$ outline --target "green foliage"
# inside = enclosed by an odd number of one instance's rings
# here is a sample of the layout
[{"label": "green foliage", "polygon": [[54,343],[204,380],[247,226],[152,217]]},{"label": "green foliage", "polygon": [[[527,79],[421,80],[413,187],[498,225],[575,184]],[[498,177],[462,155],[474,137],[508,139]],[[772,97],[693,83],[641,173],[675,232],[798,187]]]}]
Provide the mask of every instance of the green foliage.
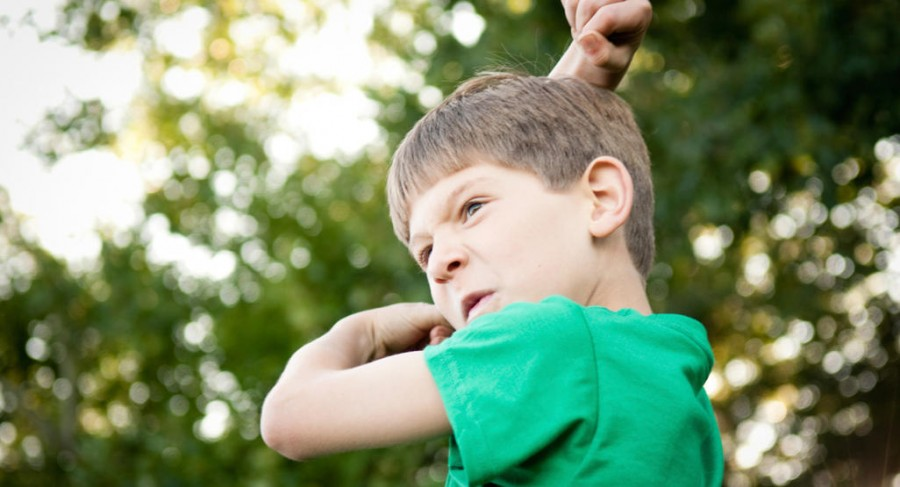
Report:
[{"label": "green foliage", "polygon": [[[570,36],[557,2],[484,0],[472,3],[487,25],[477,44],[464,47],[451,32],[453,13],[467,11],[469,3],[397,0],[388,8],[373,8],[365,50],[379,60],[363,77],[318,70],[349,64],[350,53],[280,59],[290,46],[336,21],[342,4],[357,12],[370,2],[297,2],[293,11],[278,2],[111,1],[66,3],[57,29],[47,34],[93,50],[139,49],[146,82],[122,131],[107,131],[105,106],[97,100],[78,100],[49,114],[28,139],[31,150],[51,164],[74,151],[108,147],[142,168],[163,164],[143,203],[144,223],[130,230],[101,232],[103,247],[94,264],[85,270],[43,250],[0,192],[0,483],[8,485],[439,485],[445,460],[444,441],[344,455],[295,464],[264,447],[258,433],[258,408],[292,351],[353,311],[402,300],[428,300],[427,285],[390,229],[382,187],[391,149],[427,108],[429,91],[446,93],[473,73],[499,65],[546,73]],[[900,76],[898,2],[809,2],[668,0],[654,3],[655,19],[620,93],[634,106],[652,153],[657,192],[658,262],[647,285],[655,310],[693,315],[708,325],[717,363],[710,389],[724,435],[729,486],[761,484],[875,485],[900,472],[900,419],[896,418],[900,345],[900,241],[897,237],[900,178],[900,100],[895,85]],[[377,134],[356,150],[349,130],[338,149],[321,150],[299,130],[306,96],[360,94],[353,107],[373,103]],[[206,12],[200,51],[184,57],[165,49],[158,26],[191,10]],[[175,68],[201,73],[208,83],[205,94],[179,97],[165,81]],[[210,256],[219,272],[201,273],[159,242],[166,237],[195,259]],[[219,103],[206,95],[228,80],[248,89],[239,103]],[[263,37],[247,41],[239,33],[255,21]],[[276,148],[287,139],[297,151]]]}]

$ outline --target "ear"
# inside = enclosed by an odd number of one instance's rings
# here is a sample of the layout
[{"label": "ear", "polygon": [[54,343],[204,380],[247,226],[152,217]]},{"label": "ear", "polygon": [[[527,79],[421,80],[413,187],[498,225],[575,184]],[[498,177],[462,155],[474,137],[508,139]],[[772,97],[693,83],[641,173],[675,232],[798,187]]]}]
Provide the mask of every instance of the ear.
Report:
[{"label": "ear", "polygon": [[592,236],[600,238],[608,237],[627,222],[632,208],[633,198],[633,184],[632,179],[626,167],[618,158],[603,156],[592,161],[587,168],[582,178],[582,184],[589,190],[593,205],[590,224],[589,228]]}]

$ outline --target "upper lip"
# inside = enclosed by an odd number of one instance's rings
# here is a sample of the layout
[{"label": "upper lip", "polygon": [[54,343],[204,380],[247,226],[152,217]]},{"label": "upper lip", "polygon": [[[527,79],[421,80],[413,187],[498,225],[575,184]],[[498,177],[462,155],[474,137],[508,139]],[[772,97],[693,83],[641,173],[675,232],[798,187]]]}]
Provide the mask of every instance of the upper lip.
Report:
[{"label": "upper lip", "polygon": [[472,309],[484,298],[492,293],[492,291],[483,290],[485,291],[478,291],[470,293],[464,297],[461,303],[463,318],[468,322],[469,315]]}]

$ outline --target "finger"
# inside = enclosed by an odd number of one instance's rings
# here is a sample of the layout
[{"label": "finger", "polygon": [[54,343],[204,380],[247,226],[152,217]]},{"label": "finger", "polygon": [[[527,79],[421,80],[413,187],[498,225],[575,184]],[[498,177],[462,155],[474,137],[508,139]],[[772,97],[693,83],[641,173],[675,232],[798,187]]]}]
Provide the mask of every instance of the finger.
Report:
[{"label": "finger", "polygon": [[370,310],[372,323],[373,336],[372,340],[377,350],[383,350],[381,356],[415,348],[422,342],[422,347],[429,342],[429,334],[431,329],[438,326],[449,326],[444,318],[434,305],[422,303],[399,303],[374,310]]},{"label": "finger", "polygon": [[582,49],[582,53],[590,64],[611,71],[625,71],[630,64],[635,52],[631,44],[625,44],[619,45],[615,44],[608,39],[595,33],[589,33],[578,40],[579,45]]},{"label": "finger", "polygon": [[453,334],[454,330],[446,326],[440,325],[431,329],[428,335],[403,351],[409,352],[410,351],[422,351],[426,346],[439,344],[448,338]]},{"label": "finger", "polygon": [[419,351],[423,350],[426,346],[431,344],[429,339],[426,338],[419,341],[407,348],[401,351],[406,352],[410,352]]},{"label": "finger", "polygon": [[584,25],[592,18],[595,12],[600,8],[595,1],[584,0],[579,2],[576,9],[574,31],[576,35],[582,34]]},{"label": "finger", "polygon": [[610,3],[599,8],[594,14],[582,27],[581,33],[595,32],[609,39],[617,44],[626,43],[635,43],[640,41],[647,29],[652,19],[652,7],[648,0],[631,0],[620,2]]},{"label": "finger", "polygon": [[606,37],[602,36],[595,32],[587,32],[576,40],[581,50],[583,55],[591,65],[608,68],[609,59],[612,53],[614,46]]},{"label": "finger", "polygon": [[418,303],[399,303],[382,309],[387,313],[382,316],[385,321],[392,320],[399,315],[412,328],[419,330],[425,335],[433,328],[437,326],[449,326],[449,324],[434,304]]},{"label": "finger", "polygon": [[586,26],[600,9],[612,4],[624,2],[626,0],[581,0],[577,6],[575,17],[575,32],[576,36],[583,33]]},{"label": "finger", "polygon": [[453,334],[453,329],[445,326],[438,326],[431,329],[429,336],[429,343],[432,345],[436,345],[448,338]]},{"label": "finger", "polygon": [[565,13],[567,21],[572,31],[574,37],[575,30],[575,26],[576,18],[575,20],[576,11],[579,1],[577,0],[561,0]]}]

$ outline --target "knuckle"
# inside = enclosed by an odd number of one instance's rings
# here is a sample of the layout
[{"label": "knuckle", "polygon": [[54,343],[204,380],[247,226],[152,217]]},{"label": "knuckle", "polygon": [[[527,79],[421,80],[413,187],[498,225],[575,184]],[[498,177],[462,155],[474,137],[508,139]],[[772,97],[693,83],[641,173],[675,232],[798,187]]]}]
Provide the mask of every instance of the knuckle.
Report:
[{"label": "knuckle", "polygon": [[637,6],[642,13],[647,14],[651,14],[652,12],[652,5],[650,1],[648,0],[637,0]]}]

